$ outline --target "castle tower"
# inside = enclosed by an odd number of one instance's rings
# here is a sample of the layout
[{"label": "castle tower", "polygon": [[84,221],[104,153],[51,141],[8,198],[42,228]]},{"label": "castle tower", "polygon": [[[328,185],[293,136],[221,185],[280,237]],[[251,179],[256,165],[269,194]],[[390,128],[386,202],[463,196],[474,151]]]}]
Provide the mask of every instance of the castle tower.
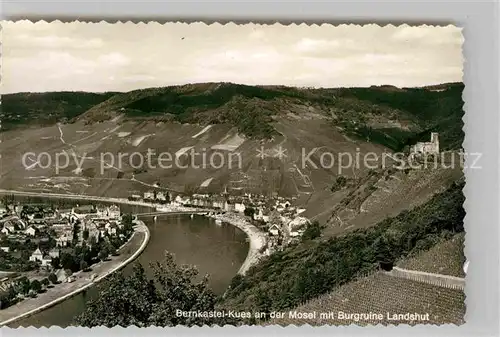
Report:
[{"label": "castle tower", "polygon": [[435,153],[439,153],[439,133],[435,132],[432,132],[431,135],[431,142],[433,145],[433,150]]}]

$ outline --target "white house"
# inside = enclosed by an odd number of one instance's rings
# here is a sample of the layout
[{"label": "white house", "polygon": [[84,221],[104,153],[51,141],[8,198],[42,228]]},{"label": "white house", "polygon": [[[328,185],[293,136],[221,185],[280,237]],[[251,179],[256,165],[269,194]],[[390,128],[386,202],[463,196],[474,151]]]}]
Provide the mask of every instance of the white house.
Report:
[{"label": "white house", "polygon": [[228,212],[231,212],[235,210],[235,205],[226,201],[224,204],[224,210]]},{"label": "white house", "polygon": [[39,248],[37,248],[32,254],[29,259],[31,261],[40,261],[40,263],[43,259],[43,254]]},{"label": "white house", "polygon": [[50,266],[52,262],[52,257],[49,255],[45,255],[42,257],[41,264],[43,266]]},{"label": "white house", "polygon": [[109,207],[108,207],[106,211],[107,214],[106,214],[108,218],[115,219],[119,219],[121,214],[119,206],[113,205]]},{"label": "white house", "polygon": [[25,230],[25,234],[32,236],[35,236],[38,232],[38,231],[35,227],[31,226],[29,227]]},{"label": "white house", "polygon": [[4,226],[2,230],[1,231],[2,233],[7,234],[13,233],[15,230],[15,226],[9,221],[8,221],[4,223]]},{"label": "white house", "polygon": [[56,246],[59,247],[65,247],[67,246],[70,241],[71,243],[71,239],[70,237],[66,235],[62,235],[56,239]]},{"label": "white house", "polygon": [[278,235],[280,231],[280,227],[278,225],[274,224],[270,226],[269,231],[272,234],[270,235],[276,236]]},{"label": "white house", "polygon": [[60,254],[60,253],[59,249],[55,248],[54,248],[49,251],[49,256],[52,258],[59,258]]},{"label": "white house", "polygon": [[162,202],[166,201],[166,197],[163,192],[158,192],[157,196],[157,200],[161,202]]},{"label": "white house", "polygon": [[220,209],[224,209],[224,201],[222,200],[214,200],[212,203],[212,207]]},{"label": "white house", "polygon": [[246,207],[244,203],[242,202],[240,203],[235,203],[234,206],[235,211],[238,212],[243,213],[245,211]]},{"label": "white house", "polygon": [[189,203],[190,203],[190,198],[186,196],[187,197],[183,197],[179,195],[178,194],[175,198],[173,203],[176,205],[185,205]]},{"label": "white house", "polygon": [[263,220],[263,212],[261,207],[259,207],[257,212],[254,213],[254,220]]},{"label": "white house", "polygon": [[154,198],[154,193],[152,192],[144,192],[143,197],[144,200],[154,200],[155,196]]},{"label": "white house", "polygon": [[107,230],[107,231],[109,235],[116,235],[117,231],[117,226],[114,224],[113,224],[105,229]]},{"label": "white house", "polygon": [[289,231],[291,237],[296,237],[302,235],[305,230],[309,224],[310,222],[307,218],[298,216],[288,223],[288,227]]}]

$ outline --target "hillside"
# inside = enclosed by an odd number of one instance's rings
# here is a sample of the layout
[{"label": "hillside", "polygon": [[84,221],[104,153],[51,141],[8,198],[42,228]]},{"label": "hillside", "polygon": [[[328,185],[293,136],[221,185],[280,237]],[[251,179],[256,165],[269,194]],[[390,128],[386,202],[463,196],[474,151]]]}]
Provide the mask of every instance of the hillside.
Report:
[{"label": "hillside", "polygon": [[436,195],[424,204],[411,210],[402,212],[398,215],[384,220],[374,226],[364,229],[359,229],[329,238],[322,238],[301,243],[271,255],[249,270],[244,277],[236,276],[225,296],[223,305],[236,310],[246,308],[264,312],[289,309],[328,292],[333,289],[354,280],[359,276],[374,271],[379,262],[391,262],[427,249],[452,233],[463,232],[463,220],[465,213],[462,206],[464,199],[462,191],[463,182],[453,185],[445,191]]},{"label": "hillside", "polygon": [[[270,319],[265,325],[277,324],[282,325],[294,324],[299,325],[303,324],[320,325],[326,324],[337,325],[346,325],[354,323],[359,325],[376,324],[380,323],[385,324],[403,323],[416,324],[422,323],[429,324],[462,324],[465,311],[465,295],[462,290],[449,288],[393,276],[379,270],[367,276],[362,276],[325,294],[313,299],[290,310],[317,314],[326,312],[367,313],[371,312],[384,314],[384,319],[355,320],[325,319],[318,317],[314,319],[291,319],[287,315],[280,319]],[[465,232],[453,235],[447,234],[433,245],[433,241],[427,242],[432,247],[422,250],[416,250],[395,264],[399,267],[419,271],[449,275],[457,277],[465,277],[462,267],[465,261],[463,247]],[[422,322],[389,321],[385,315],[387,313],[429,313],[430,321]]]},{"label": "hillside", "polygon": [[[260,139],[277,135],[274,125],[277,117],[296,112],[305,117],[311,112],[321,115],[333,127],[350,136],[380,144],[395,151],[401,150],[404,146],[428,137],[430,131],[440,132],[443,149],[459,149],[463,139],[461,118],[463,117],[461,95],[464,85],[460,83],[443,84],[439,87],[388,89],[388,86],[364,88],[312,89],[277,86],[252,86],[227,83],[202,83],[168,87],[144,89],[123,93],[94,94],[90,93],[59,93],[3,95],[3,111],[9,114],[4,117],[6,124],[53,122],[58,118],[65,118],[74,122],[80,120],[90,124],[112,119],[119,115],[135,120],[176,121],[182,123],[194,123],[205,125],[227,123],[238,128],[239,132],[249,137]],[[24,117],[28,112],[31,118],[12,117],[14,111]]]},{"label": "hillside", "polygon": [[[457,233],[463,232],[463,172],[458,164],[453,168],[398,169],[380,164],[370,168],[362,164],[339,168],[340,160],[331,166],[322,164],[325,155],[338,158],[343,154],[364,156],[370,154],[382,159],[384,154],[405,150],[416,141],[428,140],[431,131],[440,133],[441,149],[458,151],[462,143],[462,84],[458,83],[422,88],[398,88],[390,86],[363,88],[314,89],[271,86],[250,86],[227,83],[204,83],[137,90],[125,93],[60,93],[4,95],[2,106],[8,125],[16,126],[2,130],[0,187],[4,189],[82,194],[122,198],[152,190],[179,193],[219,193],[225,189],[232,194],[246,193],[293,197],[295,205],[306,208],[304,215],[321,223],[322,237],[293,245],[264,259],[244,276],[235,278],[221,305],[236,310],[270,311],[293,308],[357,280],[360,275],[373,272],[381,261],[406,261]],[[63,153],[69,154],[70,161],[61,163],[63,167],[56,171],[55,162],[47,163],[47,155],[53,160]],[[166,153],[179,161],[162,166],[159,153]],[[225,161],[219,166],[220,160],[207,166],[207,158],[221,158]],[[146,156],[151,149],[155,153],[149,161]],[[29,152],[36,154],[26,158],[22,156]],[[191,150],[199,155],[189,157]],[[306,163],[303,156],[311,153]],[[422,262],[407,262],[416,266]]]},{"label": "hillside", "polygon": [[[465,295],[461,290],[449,289],[415,281],[393,277],[380,272],[349,283],[331,292],[290,310],[299,312],[310,313],[316,312],[318,317],[314,319],[290,319],[288,313],[282,319],[272,319],[264,325],[286,325],[293,324],[298,325],[309,324],[313,326],[322,325],[343,325],[356,324],[360,325],[379,324],[389,325],[394,324],[463,324],[465,311]],[[333,312],[336,316],[339,312],[350,313],[383,313],[383,319],[358,320],[354,319],[321,319],[318,313]],[[416,313],[429,314],[429,321],[395,321],[387,319],[387,314]]]},{"label": "hillside", "polygon": [[87,111],[81,118],[89,122],[103,120],[114,117],[119,111],[129,117],[168,118],[181,122],[209,124],[228,123],[237,126],[240,132],[252,137],[269,137],[273,135],[272,121],[273,117],[285,114],[288,106],[302,106],[302,113],[313,110],[318,111],[328,119],[333,125],[349,134],[381,144],[395,150],[399,150],[409,143],[428,137],[430,130],[442,132],[443,149],[456,149],[461,146],[462,110],[463,103],[461,97],[463,85],[458,83],[441,85],[440,89],[430,88],[407,88],[396,90],[388,90],[384,87],[324,89],[305,89],[271,86],[251,86],[228,83],[204,83],[170,87],[138,90],[117,95]]},{"label": "hillside", "polygon": [[0,118],[2,125],[1,131],[3,132],[11,129],[29,126],[37,127],[41,126],[52,125],[58,122],[66,122],[80,115],[95,105],[112,97],[116,93],[103,93],[71,92],[49,92],[47,93],[25,93],[7,94],[1,96],[2,103],[1,107]]},{"label": "hillside", "polygon": [[[444,84],[436,88],[397,88],[388,86],[364,88],[315,89],[274,86],[250,86],[227,83],[203,83],[178,86],[137,90],[125,93],[96,94],[75,92],[3,95],[3,121],[1,150],[2,166],[0,185],[5,189],[126,197],[153,189],[185,193],[196,192],[203,193],[220,192],[226,189],[234,194],[246,192],[297,198],[297,203],[307,208],[307,216],[329,225],[325,233],[331,236],[349,230],[370,226],[403,210],[415,208],[462,176],[461,168],[400,171],[388,168],[369,169],[363,165],[340,170],[337,161],[330,167],[321,166],[323,155],[338,156],[347,153],[363,156],[369,153],[377,156],[404,148],[410,140],[427,139],[430,131],[440,131],[441,147],[457,149],[463,138],[461,134],[448,134],[454,128],[461,129],[462,122],[461,97],[462,84]],[[71,153],[70,162],[56,173],[54,165],[39,165],[31,157],[25,165],[21,156],[27,152],[46,153],[53,159],[60,153]],[[156,156],[149,166],[130,159],[132,152],[145,158],[149,149],[175,157],[183,155],[180,165],[164,168]],[[203,158],[216,157],[221,154],[225,163],[221,166],[203,165]],[[331,187],[341,178],[350,180],[349,185],[335,190]],[[105,158],[107,153],[125,153],[125,159]],[[265,148],[266,158],[259,158],[257,149]],[[194,159],[186,156],[191,150],[198,154]],[[285,157],[277,158],[275,153],[284,150]],[[314,152],[306,163],[303,159],[310,151]],[[453,128],[444,127],[451,122]]]}]

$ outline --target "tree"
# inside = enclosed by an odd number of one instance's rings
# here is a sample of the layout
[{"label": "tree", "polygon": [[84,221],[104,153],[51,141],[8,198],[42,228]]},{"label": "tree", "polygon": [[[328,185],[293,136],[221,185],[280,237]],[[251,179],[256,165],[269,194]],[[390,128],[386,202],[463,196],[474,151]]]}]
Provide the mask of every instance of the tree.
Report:
[{"label": "tree", "polygon": [[95,236],[93,236],[88,240],[88,244],[91,249],[93,249],[96,244],[97,244],[97,240]]},{"label": "tree", "polygon": [[74,247],[78,242],[78,236],[80,229],[80,227],[76,222],[73,227],[73,231],[72,244]]},{"label": "tree", "polygon": [[17,295],[17,293],[13,286],[9,286],[9,288],[5,291],[0,292],[0,310],[12,305]]},{"label": "tree", "polygon": [[29,258],[31,255],[31,253],[27,250],[22,250],[21,255],[21,259],[25,261],[29,260]]},{"label": "tree", "polygon": [[192,266],[179,267],[175,262],[172,254],[166,252],[164,261],[151,264],[153,271],[153,277],[147,276],[143,267],[139,264],[134,265],[134,270],[132,275],[126,277],[121,273],[115,273],[101,285],[100,296],[87,303],[86,310],[76,319],[77,324],[87,327],[91,327],[103,325],[107,327],[136,325],[140,327],[145,327],[153,325],[162,327],[180,325],[190,326],[197,325],[225,324],[230,322],[220,318],[186,317],[176,315],[176,310],[209,312],[215,310],[216,296],[208,286],[208,278],[204,277],[201,281],[196,281],[197,270]]},{"label": "tree", "polygon": [[51,265],[54,269],[58,269],[60,265],[60,258],[58,257],[53,257],[51,261]]},{"label": "tree", "polygon": [[76,264],[74,256],[68,253],[62,253],[60,259],[60,263],[63,269],[68,269],[75,270],[75,266]]},{"label": "tree", "polygon": [[244,212],[245,216],[253,217],[253,216],[255,213],[255,209],[250,207],[246,207],[248,208],[245,208]]},{"label": "tree", "polygon": [[338,176],[332,185],[331,190],[333,192],[335,192],[341,189],[346,186],[347,182],[347,178],[344,176]]},{"label": "tree", "polygon": [[57,276],[53,273],[52,273],[48,276],[48,280],[53,284],[56,284],[58,280],[57,281]]},{"label": "tree", "polygon": [[33,280],[31,283],[31,289],[35,291],[37,293],[41,292],[42,288],[42,286],[41,282],[37,280]]},{"label": "tree", "polygon": [[92,257],[91,251],[88,246],[84,244],[85,245],[82,245],[81,249],[79,252],[79,260],[81,264],[81,261],[85,261],[87,264],[91,263]]},{"label": "tree", "polygon": [[103,247],[100,251],[98,255],[98,257],[101,261],[105,261],[106,260],[108,256],[108,252],[107,248]]},{"label": "tree", "polygon": [[50,283],[49,279],[48,278],[44,278],[43,280],[42,278],[41,284],[45,287],[47,287]]},{"label": "tree", "polygon": [[89,231],[90,230],[87,229],[83,230],[82,235],[82,236],[84,240],[88,240],[89,236]]},{"label": "tree", "polygon": [[121,220],[124,227],[124,231],[127,232],[131,232],[133,229],[133,218],[131,214],[127,214],[123,215]]},{"label": "tree", "polygon": [[310,224],[307,227],[302,236],[302,240],[304,241],[306,240],[310,240],[319,237],[321,234],[321,227],[318,221],[315,221]]},{"label": "tree", "polygon": [[109,254],[113,256],[117,256],[119,255],[115,247],[113,246],[111,246],[109,250]]},{"label": "tree", "polygon": [[242,275],[238,273],[232,279],[229,287],[232,289],[234,289],[240,285],[242,283],[243,277]]},{"label": "tree", "polygon": [[23,276],[23,277],[18,280],[20,281],[18,281],[21,288],[21,292],[25,295],[27,295],[29,292],[31,288],[31,285],[29,279],[25,276]]}]

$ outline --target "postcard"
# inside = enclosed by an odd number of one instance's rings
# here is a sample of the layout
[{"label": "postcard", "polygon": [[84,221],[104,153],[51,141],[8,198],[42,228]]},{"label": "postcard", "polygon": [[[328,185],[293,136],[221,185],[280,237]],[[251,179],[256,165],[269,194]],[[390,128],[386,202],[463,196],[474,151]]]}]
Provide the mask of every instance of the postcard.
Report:
[{"label": "postcard", "polygon": [[29,22],[2,21],[2,81],[0,147],[0,325],[10,327],[182,326],[263,325],[417,325],[464,324],[465,278],[469,263],[464,253],[464,163],[475,165],[478,159],[463,152],[463,38],[461,28],[450,26],[225,24],[183,23]]}]

